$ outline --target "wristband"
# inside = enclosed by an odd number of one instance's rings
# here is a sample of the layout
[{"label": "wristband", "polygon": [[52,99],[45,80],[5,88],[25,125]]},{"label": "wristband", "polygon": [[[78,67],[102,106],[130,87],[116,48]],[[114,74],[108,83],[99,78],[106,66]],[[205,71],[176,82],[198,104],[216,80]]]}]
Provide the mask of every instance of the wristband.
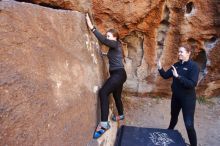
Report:
[{"label": "wristband", "polygon": [[95,26],[92,26],[94,27],[90,30],[93,32],[96,30]]}]

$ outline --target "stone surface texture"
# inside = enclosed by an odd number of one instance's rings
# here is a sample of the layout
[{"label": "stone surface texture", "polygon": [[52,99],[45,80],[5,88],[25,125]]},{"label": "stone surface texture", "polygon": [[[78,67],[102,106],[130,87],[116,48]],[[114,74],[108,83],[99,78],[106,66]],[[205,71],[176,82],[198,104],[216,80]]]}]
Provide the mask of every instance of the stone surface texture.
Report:
[{"label": "stone surface texture", "polygon": [[171,93],[170,88],[171,80],[163,80],[159,75],[157,69],[157,61],[160,59],[165,70],[178,60],[177,55],[178,47],[186,43],[193,45],[195,49],[192,59],[197,62],[200,68],[200,76],[197,90],[198,96],[211,97],[220,95],[220,4],[219,0],[127,0],[15,0],[0,0],[0,124],[0,145],[6,146],[19,145],[37,146],[41,145],[66,146],[86,146],[109,146],[113,145],[117,127],[116,123],[111,123],[112,127],[100,140],[92,140],[92,135],[100,116],[99,106],[98,91],[107,76],[107,61],[101,55],[101,48],[106,51],[88,29],[85,23],[85,12],[90,12],[94,22],[103,34],[110,28],[114,28],[118,30],[123,41],[126,54],[126,59],[125,67],[128,77],[124,87],[124,93],[141,96],[170,97]]},{"label": "stone surface texture", "polygon": [[178,47],[186,43],[193,45],[195,48],[194,54],[192,59],[198,63],[200,68],[200,79],[197,90],[198,96],[212,97],[220,94],[220,66],[218,65],[220,61],[218,57],[220,54],[220,45],[219,41],[220,33],[219,29],[220,25],[219,11],[220,3],[218,0],[208,1],[210,0],[181,0],[177,1],[173,0],[123,0],[119,1],[115,0],[93,0],[93,9],[94,19],[98,27],[104,32],[110,28],[114,28],[118,30],[121,36],[121,38],[127,45],[127,59],[126,67],[128,75],[128,79],[125,88],[125,92],[141,96],[151,95],[155,96],[170,97],[171,92],[170,87],[171,80],[164,81],[158,74],[156,65],[158,60],[161,59],[163,67],[167,69],[178,60],[177,55]]},{"label": "stone surface texture", "polygon": [[97,141],[92,140],[93,132],[99,121],[100,111],[98,95],[98,91],[107,75],[106,71],[106,67],[100,54],[100,48],[98,42],[87,28],[85,21],[85,16],[83,12],[49,8],[29,3],[10,1],[0,1],[0,124],[0,145],[3,146],[62,146],[72,146],[111,145],[114,141],[114,137],[116,133],[117,127],[112,124],[112,129],[101,139]]}]

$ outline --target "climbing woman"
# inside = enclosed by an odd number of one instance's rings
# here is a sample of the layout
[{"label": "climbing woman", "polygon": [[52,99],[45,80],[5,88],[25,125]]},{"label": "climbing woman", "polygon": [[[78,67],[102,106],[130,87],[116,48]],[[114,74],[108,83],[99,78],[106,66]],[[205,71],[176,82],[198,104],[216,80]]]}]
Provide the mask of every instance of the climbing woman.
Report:
[{"label": "climbing woman", "polygon": [[196,95],[195,88],[197,84],[198,80],[199,71],[198,67],[196,63],[190,59],[190,57],[192,53],[192,47],[189,45],[184,45],[179,48],[178,57],[179,55],[179,61],[172,65],[170,69],[169,69],[165,72],[162,67],[160,61],[158,61],[158,69],[161,76],[165,79],[172,77],[173,79],[171,87],[172,89],[171,110],[171,117],[170,124],[168,129],[174,129],[177,123],[180,110],[182,109],[183,117],[188,136],[191,146],[197,146],[197,139],[196,132],[194,128],[194,115],[196,103]]},{"label": "climbing woman", "polygon": [[94,34],[99,41],[103,44],[109,47],[109,52],[108,50],[107,56],[109,60],[109,69],[110,77],[106,80],[104,84],[99,91],[99,94],[101,106],[101,121],[98,125],[94,133],[93,138],[96,139],[103,135],[110,127],[109,122],[108,124],[109,106],[109,99],[108,97],[112,92],[118,112],[118,115],[113,115],[112,118],[113,121],[123,120],[124,119],[123,106],[121,98],[122,88],[123,90],[123,85],[127,78],[123,63],[123,54],[122,45],[120,41],[119,40],[119,36],[118,32],[114,29],[107,30],[106,37],[101,34],[94,26],[92,23],[88,14],[86,14],[86,21],[89,28]]}]

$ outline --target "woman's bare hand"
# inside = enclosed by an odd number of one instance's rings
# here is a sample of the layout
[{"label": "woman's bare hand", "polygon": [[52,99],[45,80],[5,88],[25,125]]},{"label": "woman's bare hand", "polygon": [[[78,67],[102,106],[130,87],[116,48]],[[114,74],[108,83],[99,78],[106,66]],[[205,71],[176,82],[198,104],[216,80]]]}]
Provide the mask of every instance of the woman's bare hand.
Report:
[{"label": "woman's bare hand", "polygon": [[87,12],[86,15],[86,20],[87,24],[90,29],[90,30],[94,28],[94,27],[88,14]]},{"label": "woman's bare hand", "polygon": [[159,70],[162,69],[161,61],[159,59],[157,65],[157,66]]},{"label": "woman's bare hand", "polygon": [[179,77],[177,76],[179,76],[175,67],[173,65],[172,67],[173,69],[172,70],[173,76],[177,78]]}]

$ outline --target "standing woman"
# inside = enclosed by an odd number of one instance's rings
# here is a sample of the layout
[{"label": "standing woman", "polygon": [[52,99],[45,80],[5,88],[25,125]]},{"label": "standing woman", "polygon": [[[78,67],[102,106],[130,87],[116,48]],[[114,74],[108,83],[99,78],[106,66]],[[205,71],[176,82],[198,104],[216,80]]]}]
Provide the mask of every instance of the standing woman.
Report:
[{"label": "standing woman", "polygon": [[191,146],[197,146],[197,139],[196,132],[194,128],[194,115],[196,103],[196,95],[195,88],[197,84],[198,80],[199,71],[198,67],[196,63],[190,59],[190,56],[192,51],[192,47],[188,45],[183,45],[183,46],[179,48],[179,62],[175,63],[170,69],[165,72],[162,67],[160,60],[158,63],[158,68],[160,75],[165,79],[169,79],[167,78],[173,77],[173,81],[171,86],[172,90],[171,109],[171,117],[170,124],[168,129],[174,129],[177,123],[180,110],[182,109],[183,117],[188,136]]},{"label": "standing woman", "polygon": [[97,127],[94,133],[93,138],[96,139],[100,137],[106,131],[110,128],[110,126],[108,122],[109,108],[109,101],[108,97],[110,93],[113,93],[113,95],[118,112],[118,115],[113,115],[112,120],[116,121],[125,119],[124,118],[123,109],[123,105],[121,99],[121,95],[123,87],[123,84],[126,80],[127,76],[124,68],[123,61],[123,54],[122,45],[120,41],[119,40],[119,35],[117,31],[113,29],[108,30],[106,34],[106,37],[101,34],[93,25],[87,13],[86,16],[86,20],[87,24],[90,29],[101,43],[109,47],[109,52],[108,50],[107,56],[109,60],[109,68],[110,76],[101,88],[99,92],[100,99],[101,105],[101,121],[99,125]]}]

